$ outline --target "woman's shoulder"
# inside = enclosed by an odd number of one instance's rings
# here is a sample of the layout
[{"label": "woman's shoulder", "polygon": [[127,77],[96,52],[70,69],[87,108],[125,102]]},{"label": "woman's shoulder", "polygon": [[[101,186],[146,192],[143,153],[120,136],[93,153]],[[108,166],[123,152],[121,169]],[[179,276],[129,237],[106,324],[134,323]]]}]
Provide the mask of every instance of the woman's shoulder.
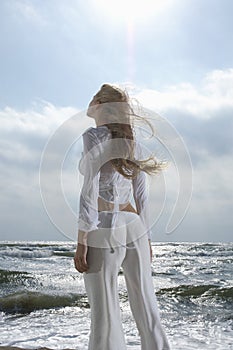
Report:
[{"label": "woman's shoulder", "polygon": [[143,159],[143,148],[141,142],[137,139],[136,138],[134,139],[135,145],[135,158],[139,160],[142,159]]},{"label": "woman's shoulder", "polygon": [[90,127],[84,131],[82,135],[84,136],[88,134],[89,135],[94,135],[98,138],[102,136],[107,135],[109,132],[109,130],[107,126],[103,125],[95,127]]},{"label": "woman's shoulder", "polygon": [[87,135],[85,134],[90,133],[93,131],[91,130],[95,128],[91,127],[89,127],[89,128],[85,130],[82,134],[83,135]]}]

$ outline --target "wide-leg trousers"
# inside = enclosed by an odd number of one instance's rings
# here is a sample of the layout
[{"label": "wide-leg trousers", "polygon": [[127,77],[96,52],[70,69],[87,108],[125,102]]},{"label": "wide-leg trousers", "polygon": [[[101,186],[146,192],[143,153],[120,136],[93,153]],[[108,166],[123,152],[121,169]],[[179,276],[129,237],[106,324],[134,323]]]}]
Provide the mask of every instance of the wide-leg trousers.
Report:
[{"label": "wide-leg trousers", "polygon": [[[118,232],[118,237],[122,243],[124,242],[129,249],[120,245],[116,246],[112,249],[98,246],[88,246],[87,261],[89,268],[83,275],[86,290],[91,310],[91,326],[88,350],[127,350],[122,324],[117,281],[120,267],[122,267],[128,293],[129,304],[138,329],[141,340],[141,350],[170,350],[170,346],[165,332],[161,322],[158,306],[153,283],[148,238],[146,234],[142,234],[144,229],[143,225],[137,214],[123,211],[118,214],[118,225],[120,221],[120,226]],[[101,219],[104,227],[104,220],[108,221],[107,217],[109,217],[107,212],[101,212]],[[93,235],[98,234],[97,230],[92,232]]]}]

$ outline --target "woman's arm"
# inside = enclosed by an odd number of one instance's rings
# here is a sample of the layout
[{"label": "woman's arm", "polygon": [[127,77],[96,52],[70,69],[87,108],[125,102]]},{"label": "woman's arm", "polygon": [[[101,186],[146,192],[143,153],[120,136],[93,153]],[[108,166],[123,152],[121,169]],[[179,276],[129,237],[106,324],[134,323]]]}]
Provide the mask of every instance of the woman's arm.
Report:
[{"label": "woman's arm", "polygon": [[141,171],[140,172],[136,178],[132,180],[133,190],[133,194],[137,210],[137,212],[145,226],[149,244],[150,252],[150,256],[151,261],[152,263],[153,253],[151,245],[151,239],[152,233],[150,228],[149,227],[149,209],[148,194],[146,190],[146,176],[145,172]]},{"label": "woman's arm", "polygon": [[87,242],[88,232],[89,232],[98,228],[97,226],[100,222],[98,218],[98,204],[99,182],[100,173],[99,169],[100,167],[98,153],[98,146],[97,148],[98,140],[92,129],[88,129],[83,135],[83,156],[79,164],[79,169],[84,178],[84,180],[81,192],[79,205],[78,232],[77,246],[74,259],[75,267],[81,273],[87,270],[88,266],[86,258],[88,249]]},{"label": "woman's arm", "polygon": [[149,240],[151,240],[152,233],[150,228],[149,227],[149,210],[148,193],[146,190],[146,176],[145,172],[141,171],[140,172],[132,181],[133,189],[133,194],[137,210],[138,213],[146,229],[146,232]]},{"label": "woman's arm", "polygon": [[[153,256],[153,253],[151,243],[151,238],[152,234],[151,230],[149,226],[149,215],[150,217],[149,208],[148,193],[146,189],[146,176],[145,172],[141,171],[140,172],[137,176],[132,182],[133,186],[133,193],[137,211],[141,219],[144,224],[148,238],[150,253],[150,258],[152,263]],[[143,151],[141,147],[140,143],[136,142],[136,146],[135,151],[137,156],[136,156],[138,160],[145,158],[143,155]]]},{"label": "woman's arm", "polygon": [[83,156],[79,164],[79,169],[81,173],[84,177],[84,180],[81,192],[79,204],[79,210],[78,227],[80,231],[88,232],[97,229],[100,222],[98,218],[98,203],[100,168],[100,160],[99,155],[98,140],[94,132],[89,128],[83,135]]}]

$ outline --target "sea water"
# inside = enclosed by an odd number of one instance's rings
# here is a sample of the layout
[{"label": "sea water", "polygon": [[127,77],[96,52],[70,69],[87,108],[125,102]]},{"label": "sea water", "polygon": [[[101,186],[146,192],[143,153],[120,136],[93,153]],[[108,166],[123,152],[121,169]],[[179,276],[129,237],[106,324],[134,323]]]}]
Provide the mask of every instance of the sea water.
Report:
[{"label": "sea water", "polygon": [[[0,242],[0,346],[15,346],[33,349],[40,347],[48,347],[54,349],[76,349],[83,350],[87,349],[90,329],[90,309],[83,280],[83,275],[75,270],[73,260],[74,253],[76,248],[74,243],[61,242]],[[153,261],[151,265],[155,294],[159,305],[161,320],[173,350],[202,349],[220,349],[224,350],[233,349],[233,277],[232,267],[233,255],[233,243],[213,243],[187,242],[165,243],[153,242]],[[118,284],[123,327],[127,346],[129,350],[140,349],[140,337],[130,309],[126,286],[123,271],[121,267],[118,277]]]}]

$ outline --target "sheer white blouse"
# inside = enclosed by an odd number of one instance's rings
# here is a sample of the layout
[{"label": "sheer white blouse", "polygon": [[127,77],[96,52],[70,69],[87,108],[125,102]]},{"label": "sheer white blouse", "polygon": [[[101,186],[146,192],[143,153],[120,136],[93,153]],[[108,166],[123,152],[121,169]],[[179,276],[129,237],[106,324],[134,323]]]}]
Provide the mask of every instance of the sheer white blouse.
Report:
[{"label": "sheer white blouse", "polygon": [[[148,239],[151,239],[151,230],[149,226],[149,208],[146,176],[145,172],[141,171],[134,180],[127,179],[113,168],[109,159],[105,162],[103,155],[104,147],[106,148],[106,141],[111,140],[111,132],[106,125],[91,127],[82,134],[83,140],[83,150],[79,164],[79,171],[84,177],[83,185],[80,196],[79,205],[78,229],[87,232],[97,230],[100,222],[98,208],[98,196],[108,202],[113,203],[115,212],[119,211],[119,205],[128,203],[132,194],[135,202],[137,211],[144,225]],[[135,140],[135,159],[142,159],[142,149],[138,141]]]}]

